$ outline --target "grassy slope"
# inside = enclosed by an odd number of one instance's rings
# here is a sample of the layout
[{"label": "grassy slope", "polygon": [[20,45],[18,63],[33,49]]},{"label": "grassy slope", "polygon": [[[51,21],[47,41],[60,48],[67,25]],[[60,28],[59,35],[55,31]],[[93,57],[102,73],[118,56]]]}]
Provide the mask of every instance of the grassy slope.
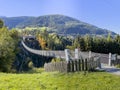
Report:
[{"label": "grassy slope", "polygon": [[118,76],[113,75],[105,73],[106,72],[100,72],[88,73],[85,75],[82,73],[73,73],[65,74],[56,72],[50,73],[42,72],[44,73],[38,74],[39,73],[29,74],[10,74],[0,73],[0,90],[120,90],[120,77]]}]

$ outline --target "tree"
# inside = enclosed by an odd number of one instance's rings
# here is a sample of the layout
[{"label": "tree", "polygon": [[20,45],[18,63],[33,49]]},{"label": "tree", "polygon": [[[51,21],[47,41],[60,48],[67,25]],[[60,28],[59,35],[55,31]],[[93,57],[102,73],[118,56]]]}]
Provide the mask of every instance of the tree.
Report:
[{"label": "tree", "polygon": [[0,19],[0,27],[1,29],[4,25],[3,21]]},{"label": "tree", "polygon": [[17,30],[13,29],[11,30],[9,30],[10,36],[13,38],[16,45],[16,49],[18,47],[19,35]]},{"label": "tree", "polygon": [[120,45],[120,35],[117,35],[115,38],[115,42],[119,43]]},{"label": "tree", "polygon": [[80,50],[83,51],[85,50],[85,43],[84,38],[81,37],[80,40]]},{"label": "tree", "polygon": [[112,41],[111,34],[112,33],[109,33],[107,39],[108,42],[111,42]]},{"label": "tree", "polygon": [[85,44],[85,49],[86,51],[91,50],[91,48],[92,38],[88,35],[87,34],[84,38]]},{"label": "tree", "polygon": [[74,41],[74,43],[73,43],[75,48],[80,48],[80,38],[82,37],[78,36],[77,36]]},{"label": "tree", "polygon": [[37,38],[40,45],[43,50],[46,49],[46,45],[47,43],[44,38],[40,35],[38,35]]},{"label": "tree", "polygon": [[11,71],[10,70],[15,59],[15,51],[14,53],[15,47],[15,43],[13,38],[11,37],[9,32],[6,27],[4,27],[0,29],[0,71],[5,72]]}]

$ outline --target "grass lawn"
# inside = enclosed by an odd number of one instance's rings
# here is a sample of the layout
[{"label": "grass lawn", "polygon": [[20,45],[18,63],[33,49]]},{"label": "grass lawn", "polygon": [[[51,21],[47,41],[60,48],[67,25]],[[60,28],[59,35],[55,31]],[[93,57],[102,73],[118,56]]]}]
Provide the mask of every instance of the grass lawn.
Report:
[{"label": "grass lawn", "polygon": [[52,72],[50,73],[44,72],[40,73],[35,73],[31,74],[31,73],[18,74],[14,74],[0,73],[0,90],[120,90],[120,76],[118,76],[106,73],[107,72],[94,72],[88,73],[85,75],[84,76],[84,72],[70,73],[66,74],[64,73]]}]

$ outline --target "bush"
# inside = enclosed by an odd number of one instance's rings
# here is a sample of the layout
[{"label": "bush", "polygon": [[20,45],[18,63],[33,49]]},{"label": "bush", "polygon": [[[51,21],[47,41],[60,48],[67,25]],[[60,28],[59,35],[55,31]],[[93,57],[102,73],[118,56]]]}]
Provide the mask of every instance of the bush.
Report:
[{"label": "bush", "polygon": [[57,62],[64,61],[64,59],[58,58],[53,58],[51,62]]},{"label": "bush", "polygon": [[115,66],[118,68],[120,68],[120,64],[119,64]]},{"label": "bush", "polygon": [[30,69],[34,68],[33,62],[31,60],[28,64],[28,66]]}]

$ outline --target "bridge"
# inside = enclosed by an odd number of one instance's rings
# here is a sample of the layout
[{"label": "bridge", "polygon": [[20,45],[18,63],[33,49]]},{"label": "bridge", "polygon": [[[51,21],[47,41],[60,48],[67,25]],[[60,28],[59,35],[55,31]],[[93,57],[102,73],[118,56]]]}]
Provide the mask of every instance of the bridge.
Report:
[{"label": "bridge", "polygon": [[69,59],[75,59],[84,58],[82,59],[87,58],[88,58],[92,56],[96,56],[97,55],[98,57],[98,54],[92,53],[92,54],[88,52],[82,52],[77,49],[74,50],[76,51],[72,51],[68,50],[69,49],[54,51],[56,50],[52,51],[54,50],[38,50],[28,47],[25,43],[26,40],[35,40],[35,37],[30,35],[28,36],[24,36],[22,41],[21,42],[22,46],[28,51],[34,54],[40,55],[41,56],[52,57],[59,58],[63,58],[68,60]]},{"label": "bridge", "polygon": [[[28,51],[34,54],[47,57],[62,58],[67,60],[65,61],[69,61],[70,59],[74,60],[72,59],[77,59],[84,58],[82,59],[93,57],[100,57],[100,59],[101,63],[105,64],[109,64],[109,60],[112,58],[108,56],[110,55],[108,54],[94,53],[95,52],[90,53],[92,52],[82,52],[77,49],[74,50],[76,51],[71,51],[67,49],[63,50],[56,51],[54,50],[55,51],[51,50],[38,50],[31,48],[26,45],[24,41],[26,37],[21,41],[22,46]],[[117,57],[120,58],[120,56]],[[28,36],[27,38],[29,38]],[[32,38],[31,36],[30,38]]]},{"label": "bridge", "polygon": [[39,50],[33,49],[27,46],[24,42],[25,41],[21,41],[21,43],[26,50],[34,54],[35,54],[48,57],[62,58],[65,59],[77,59],[84,58],[82,59],[91,57],[95,56],[99,56],[99,54],[95,53],[93,53],[90,55],[91,52],[82,52],[77,49],[74,50],[76,51],[71,51],[67,49],[63,50],[65,51],[61,50],[57,51],[53,50],[55,51],[51,50]]},{"label": "bridge", "polygon": [[25,49],[30,52],[34,54],[40,55],[43,56],[53,57],[60,58],[65,58],[65,52],[63,51],[56,51],[48,50],[50,51],[46,50],[36,50],[29,47],[23,42],[25,41],[21,41],[22,44]]},{"label": "bridge", "polygon": [[80,58],[84,59],[92,57],[100,57],[102,63],[106,63],[107,64],[108,63],[108,59],[109,55],[105,54],[103,55],[102,53],[102,55],[98,53],[95,53],[91,52],[93,53],[89,52],[82,52],[77,49],[74,50],[76,51],[71,51],[67,49],[63,51],[61,50],[62,51],[57,51],[53,50],[55,51],[49,50],[39,50],[33,49],[27,46],[24,42],[25,41],[21,41],[22,44],[25,49],[30,52],[34,54],[41,55],[39,56],[50,57],[59,58],[66,59],[66,61],[78,59],[82,59]]},{"label": "bridge", "polygon": [[[29,43],[26,43],[26,41],[28,41],[33,42],[31,41],[36,39],[34,38],[36,37],[30,36],[31,37],[27,36],[22,38],[24,39],[21,42],[22,48],[25,54],[26,52],[26,54],[22,56],[26,56],[25,55],[29,57],[30,55],[30,58],[33,58],[33,61],[36,63],[40,64],[42,62],[41,66],[42,65],[43,65],[47,68],[45,69],[48,70],[50,69],[50,65],[51,65],[53,70],[53,66],[59,66],[59,67],[64,68],[62,67],[67,65],[65,64],[67,63],[64,63],[60,62],[60,66],[59,63],[56,63],[56,65],[52,64],[54,65],[48,63],[49,61],[50,63],[51,58],[62,58],[66,60],[66,61],[64,62],[69,61],[67,64],[72,64],[70,63],[74,62],[73,68],[77,67],[76,68],[76,70],[79,70],[78,66],[76,66],[77,64],[76,65],[76,60],[75,60],[76,58],[79,64],[79,60],[83,60],[84,61],[83,63],[85,66],[86,57],[88,61],[89,60],[88,62],[92,61],[90,60],[92,59],[94,63],[93,63],[89,66],[93,66],[94,68],[94,64],[95,62],[98,63],[100,62],[100,64],[96,64],[99,66],[97,67],[101,67],[101,63],[102,64],[102,68],[106,70],[106,71],[110,68],[105,68],[109,66],[111,67],[111,64],[115,64],[111,62],[115,62],[113,60],[113,56],[114,56],[116,55],[109,54],[105,54],[90,52],[82,52],[77,49],[74,50],[76,51],[71,51],[68,49],[56,51],[57,50],[38,50],[34,49],[35,47],[32,48],[30,47],[35,45],[35,44],[33,45]],[[117,56],[117,60],[115,61],[120,61],[120,56]],[[64,64],[66,65],[64,65],[61,67],[61,64]],[[58,68],[58,67],[54,67],[55,69]],[[48,64],[44,64],[47,62]],[[81,63],[80,65],[82,65]],[[71,66],[73,65],[69,65]],[[65,68],[67,67],[63,67]],[[115,57],[114,58],[115,60]]]}]

